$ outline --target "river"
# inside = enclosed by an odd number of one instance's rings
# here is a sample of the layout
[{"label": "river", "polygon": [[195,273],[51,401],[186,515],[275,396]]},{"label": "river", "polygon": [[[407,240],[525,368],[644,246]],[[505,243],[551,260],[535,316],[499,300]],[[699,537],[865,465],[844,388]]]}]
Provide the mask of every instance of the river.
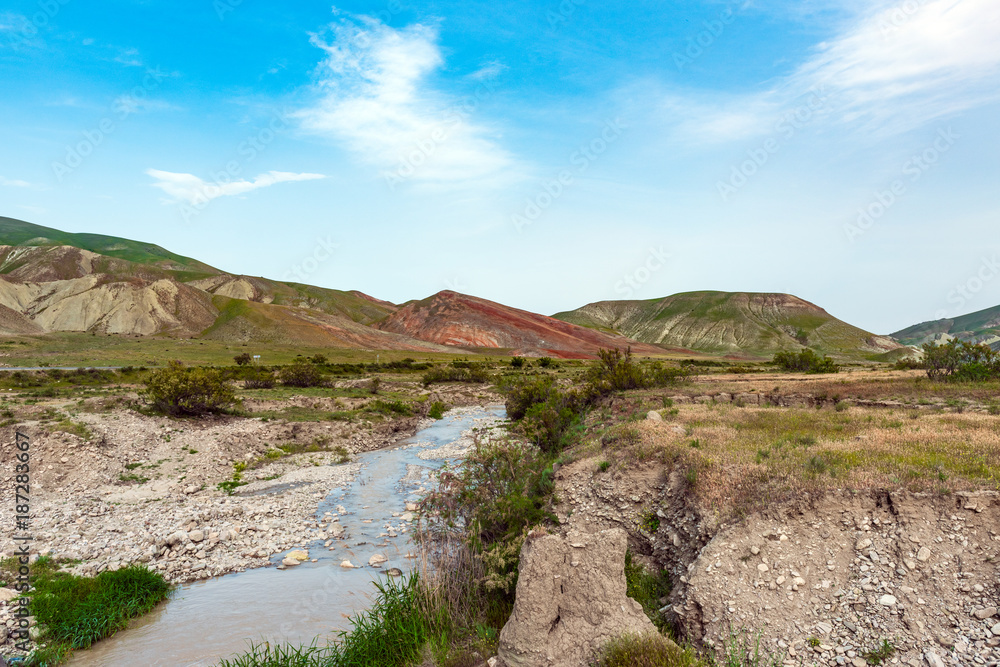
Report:
[{"label": "river", "polygon": [[[344,487],[332,489],[317,509],[317,520],[327,513],[338,515],[347,535],[326,549],[321,542],[307,545],[311,560],[282,571],[267,567],[179,586],[164,603],[114,636],[73,654],[68,664],[74,667],[209,667],[224,658],[247,650],[250,640],[322,645],[334,638],[337,631],[350,628],[348,617],[369,607],[374,578],[388,576],[379,572],[392,567],[407,572],[416,566],[405,504],[418,501],[431,487],[432,471],[446,462],[454,447],[450,446],[475,427],[503,417],[503,407],[493,407],[454,411],[396,447],[360,454],[361,473]],[[379,553],[389,560],[376,567],[367,566],[370,558]],[[344,559],[359,567],[351,569],[340,567]],[[271,562],[279,564],[285,554],[275,554]]]}]

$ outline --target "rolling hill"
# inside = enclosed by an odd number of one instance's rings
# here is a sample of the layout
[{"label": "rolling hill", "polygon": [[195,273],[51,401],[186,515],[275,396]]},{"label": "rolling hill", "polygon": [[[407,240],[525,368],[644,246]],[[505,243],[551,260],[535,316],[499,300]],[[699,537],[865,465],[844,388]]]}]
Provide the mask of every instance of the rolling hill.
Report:
[{"label": "rolling hill", "polygon": [[657,346],[634,341],[616,334],[598,331],[486,300],[449,291],[443,291],[431,297],[407,304],[378,324],[379,329],[442,345],[509,350],[510,354],[535,356],[548,355],[566,358],[586,358],[595,356],[600,348],[631,346],[635,354],[642,355],[663,355],[665,350]]},{"label": "rolling hill", "polygon": [[951,319],[942,319],[918,324],[892,334],[893,338],[906,345],[918,346],[928,342],[941,342],[951,338],[987,344],[1000,351],[1000,306],[993,307]]},{"label": "rolling hill", "polygon": [[71,234],[8,218],[0,218],[0,332],[11,334],[40,334],[59,331],[77,331],[119,335],[201,337],[238,342],[258,341],[348,348],[446,351],[440,346],[368,327],[397,309],[393,304],[359,293],[229,274],[201,262],[175,254],[151,244],[92,234]]},{"label": "rolling hill", "polygon": [[794,350],[807,347],[838,358],[871,358],[902,348],[895,340],[867,332],[839,320],[812,303],[791,295],[768,293],[734,293],[705,291],[678,294],[661,299],[595,302],[572,311],[557,313],[553,318],[604,332],[618,334],[656,345],[685,348],[710,354],[767,359],[779,350]]}]

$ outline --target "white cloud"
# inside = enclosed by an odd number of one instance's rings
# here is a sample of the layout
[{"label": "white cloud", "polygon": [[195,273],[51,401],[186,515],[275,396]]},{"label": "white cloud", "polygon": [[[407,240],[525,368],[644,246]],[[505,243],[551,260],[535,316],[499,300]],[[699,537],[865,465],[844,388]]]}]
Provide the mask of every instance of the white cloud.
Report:
[{"label": "white cloud", "polygon": [[11,187],[31,188],[34,185],[24,180],[16,179],[8,179],[0,175],[0,186]]},{"label": "white cloud", "polygon": [[257,189],[284,182],[305,181],[326,178],[321,174],[271,171],[257,176],[252,180],[240,180],[224,183],[208,182],[192,174],[170,172],[153,169],[147,169],[145,173],[155,179],[153,186],[159,188],[172,198],[168,201],[182,202],[195,206],[199,206],[219,197],[239,195]]},{"label": "white cloud", "polygon": [[418,24],[397,30],[368,17],[355,21],[345,20],[330,26],[331,40],[314,34],[311,41],[327,54],[318,69],[318,97],[314,104],[296,114],[305,130],[331,138],[357,154],[361,160],[380,169],[385,178],[445,185],[509,182],[515,176],[515,160],[498,144],[489,127],[472,122],[459,101],[435,89],[427,79],[444,64],[435,27]]},{"label": "white cloud", "polygon": [[905,132],[939,119],[1000,99],[1000,4],[993,0],[902,0],[892,4],[880,1],[849,23],[836,37],[815,47],[813,55],[794,72],[758,94],[727,96],[669,93],[662,95],[660,109],[675,121],[677,136],[693,142],[726,141],[773,130],[776,119],[807,102],[810,97],[821,97],[823,105],[813,111],[812,121],[821,118],[879,136]]}]

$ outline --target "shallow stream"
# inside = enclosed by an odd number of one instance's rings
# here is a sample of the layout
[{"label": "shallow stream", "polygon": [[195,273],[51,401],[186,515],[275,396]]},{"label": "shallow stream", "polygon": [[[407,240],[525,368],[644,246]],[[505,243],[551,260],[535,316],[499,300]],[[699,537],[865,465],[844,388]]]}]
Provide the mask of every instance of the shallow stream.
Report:
[{"label": "shallow stream", "polygon": [[[360,454],[361,473],[343,488],[334,488],[318,506],[317,521],[328,512],[337,517],[347,533],[327,549],[321,542],[299,545],[307,549],[311,560],[283,571],[266,567],[179,586],[164,603],[120,633],[87,649],[75,652],[68,664],[74,667],[186,667],[207,667],[248,648],[249,640],[309,644],[318,638],[321,645],[349,626],[348,617],[369,607],[373,580],[391,567],[407,572],[415,566],[410,524],[404,517],[407,502],[415,502],[430,489],[432,471],[446,462],[447,458],[420,458],[456,441],[486,417],[504,417],[502,406],[451,413],[394,448]],[[379,553],[389,560],[376,567],[368,566],[369,559]],[[272,563],[280,563],[284,553],[273,556]],[[357,569],[340,567],[348,559]],[[436,455],[454,454],[452,447]]]}]

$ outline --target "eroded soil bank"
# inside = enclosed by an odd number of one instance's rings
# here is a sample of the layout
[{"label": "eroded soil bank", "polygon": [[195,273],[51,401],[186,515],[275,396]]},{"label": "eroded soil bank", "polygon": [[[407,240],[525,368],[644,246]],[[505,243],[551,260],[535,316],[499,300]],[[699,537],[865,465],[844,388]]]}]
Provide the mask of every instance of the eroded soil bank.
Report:
[{"label": "eroded soil bank", "polygon": [[[753,641],[786,665],[876,665],[882,649],[886,664],[929,665],[996,665],[1000,657],[1000,499],[995,491],[912,492],[896,487],[848,491],[832,489],[801,492],[720,522],[718,508],[699,499],[689,465],[680,461],[663,464],[663,457],[622,466],[608,465],[609,452],[592,450],[557,472],[558,512],[569,530],[596,531],[619,526],[629,531],[632,550],[652,567],[668,570],[675,585],[669,599],[660,600],[680,639],[706,649],[719,648],[739,637]],[[690,446],[690,429],[655,418],[632,423],[640,446]]]}]

